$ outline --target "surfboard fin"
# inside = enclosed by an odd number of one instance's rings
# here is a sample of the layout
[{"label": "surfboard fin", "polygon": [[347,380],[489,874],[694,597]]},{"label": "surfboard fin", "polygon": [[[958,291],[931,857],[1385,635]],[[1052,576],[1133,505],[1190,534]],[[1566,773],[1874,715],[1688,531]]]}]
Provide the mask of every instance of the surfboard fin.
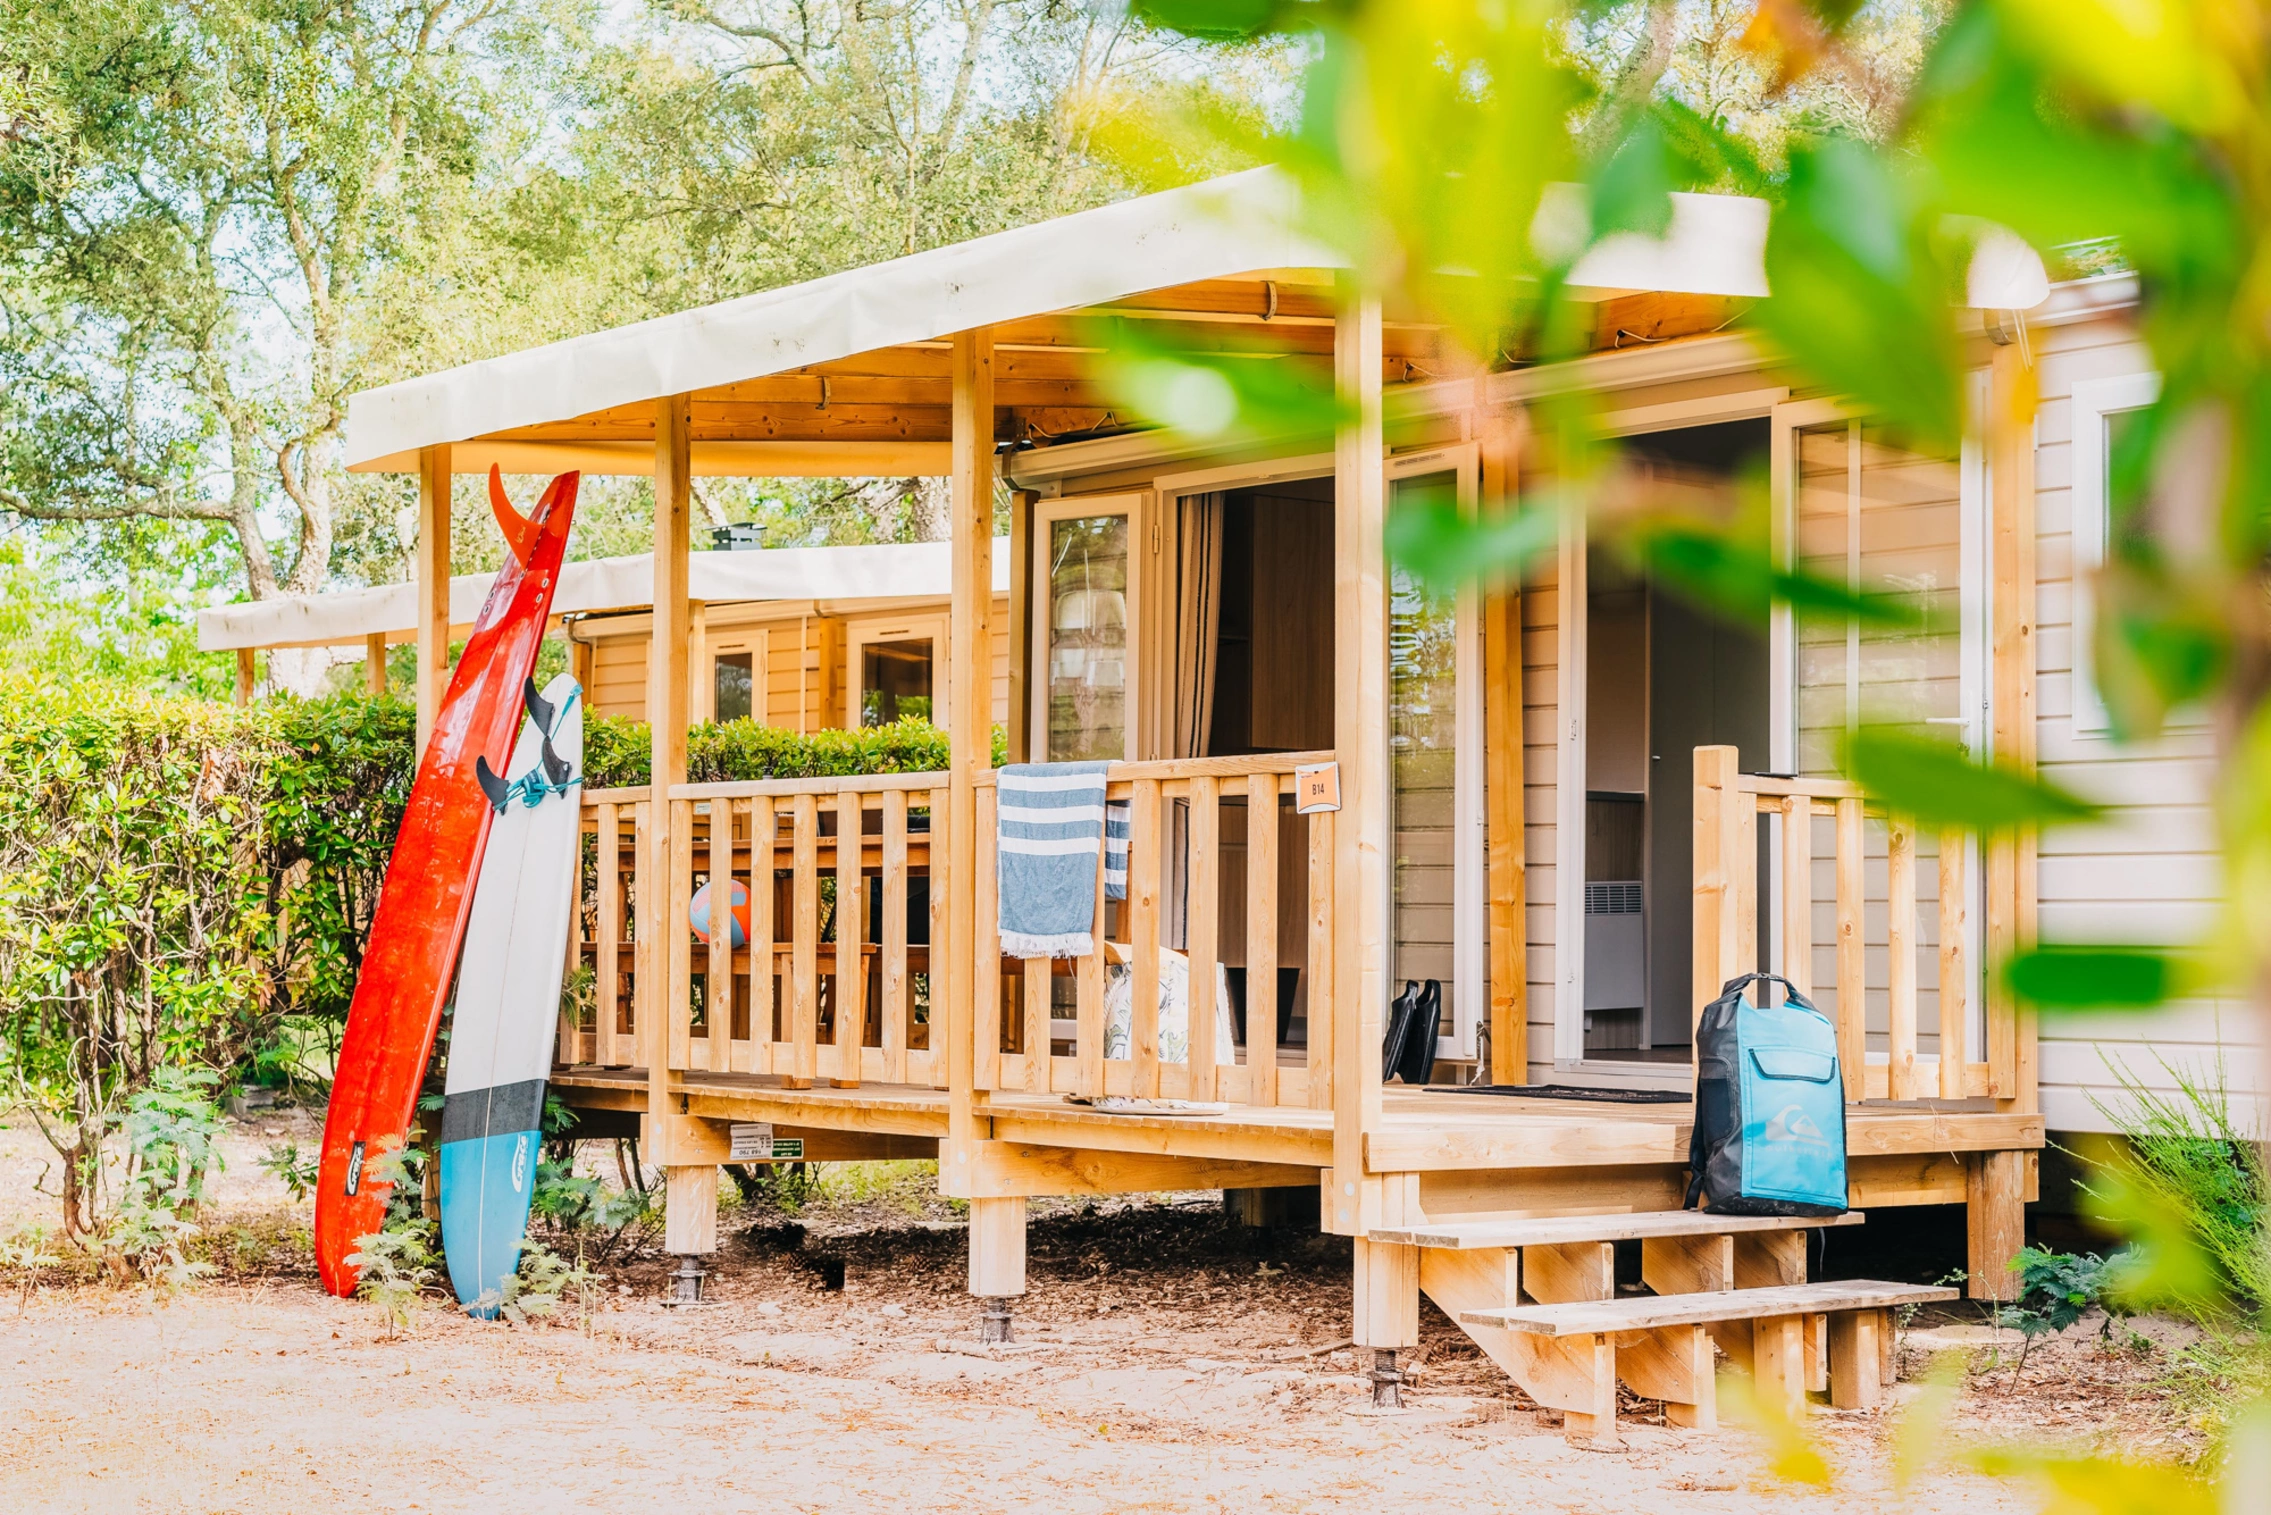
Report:
[{"label": "surfboard fin", "polygon": [[541,761],[548,783],[556,789],[566,785],[573,772],[572,765],[554,750],[548,734],[542,740]]},{"label": "surfboard fin", "polygon": [[524,709],[540,730],[548,738],[554,728],[558,714],[557,708],[542,697],[533,677],[529,676],[525,681],[523,695]]},{"label": "surfboard fin", "polygon": [[497,775],[487,764],[486,756],[476,756],[476,778],[483,792],[495,810],[501,812],[506,808],[510,797],[510,788],[506,780]]},{"label": "surfboard fin", "polygon": [[489,499],[493,514],[506,543],[516,561],[525,567],[530,560],[538,533],[536,525],[512,506],[502,484],[500,468],[493,463],[489,475]]}]

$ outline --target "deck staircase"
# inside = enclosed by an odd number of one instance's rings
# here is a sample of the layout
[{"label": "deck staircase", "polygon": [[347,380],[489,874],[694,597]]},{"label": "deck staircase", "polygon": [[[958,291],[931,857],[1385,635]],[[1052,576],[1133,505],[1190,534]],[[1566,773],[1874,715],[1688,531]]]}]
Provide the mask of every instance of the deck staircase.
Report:
[{"label": "deck staircase", "polygon": [[[1497,1218],[1369,1231],[1371,1241],[1419,1249],[1420,1288],[1541,1406],[1562,1411],[1569,1439],[1597,1446],[1618,1445],[1617,1386],[1620,1380],[1640,1397],[1662,1401],[1671,1424],[1707,1429],[1716,1427],[1716,1362],[1721,1352],[1752,1379],[1756,1394],[1796,1414],[1809,1391],[1826,1391],[1835,1406],[1878,1405],[1892,1374],[1892,1310],[1957,1297],[1954,1289],[1868,1281],[1807,1281],[1807,1231],[1863,1221],[1858,1211],[1831,1219],[1732,1216],[1672,1211],[1585,1216]],[[1644,1295],[1617,1296],[1614,1245],[1635,1241],[1641,1246]]]}]

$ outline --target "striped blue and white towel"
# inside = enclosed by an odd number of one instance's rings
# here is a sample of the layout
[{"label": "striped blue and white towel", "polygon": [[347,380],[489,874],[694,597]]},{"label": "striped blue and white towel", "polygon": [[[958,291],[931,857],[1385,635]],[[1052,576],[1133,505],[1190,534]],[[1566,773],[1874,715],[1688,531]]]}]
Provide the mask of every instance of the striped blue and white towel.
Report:
[{"label": "striped blue and white towel", "polygon": [[[1002,951],[1020,958],[1081,957],[1094,950],[1096,881],[1107,829],[1104,761],[1010,766],[998,770],[998,904]],[[1125,842],[1122,836],[1120,861],[1124,892]]]}]

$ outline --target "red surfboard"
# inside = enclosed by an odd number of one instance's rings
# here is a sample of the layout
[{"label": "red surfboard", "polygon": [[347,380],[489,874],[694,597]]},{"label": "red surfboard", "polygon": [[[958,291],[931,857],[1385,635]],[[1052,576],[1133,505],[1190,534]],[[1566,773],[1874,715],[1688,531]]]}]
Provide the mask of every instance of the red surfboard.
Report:
[{"label": "red surfboard", "polygon": [[555,478],[528,519],[513,510],[492,467],[490,499],[509,550],[450,680],[418,769],[379,898],[341,1046],[326,1122],[316,1202],[314,1248],[323,1285],[336,1296],[353,1294],[360,1271],[348,1262],[362,1237],[381,1230],[391,1187],[380,1159],[404,1145],[456,962],[493,811],[476,777],[477,759],[502,773],[523,718],[523,687],[533,671],[562,564],[580,480],[573,472]]}]

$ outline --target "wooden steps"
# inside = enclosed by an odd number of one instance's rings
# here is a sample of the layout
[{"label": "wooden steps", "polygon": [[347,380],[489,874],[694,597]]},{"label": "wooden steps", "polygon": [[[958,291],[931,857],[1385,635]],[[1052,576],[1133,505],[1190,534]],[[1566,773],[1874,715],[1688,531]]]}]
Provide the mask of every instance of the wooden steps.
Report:
[{"label": "wooden steps", "polygon": [[1871,1281],[1829,1281],[1796,1285],[1674,1295],[1649,1295],[1549,1305],[1526,1305],[1462,1313],[1461,1323],[1552,1337],[1640,1331],[1664,1327],[1863,1310],[1879,1310],[1959,1298],[1954,1288]]},{"label": "wooden steps", "polygon": [[1369,1239],[1381,1243],[1460,1250],[1561,1245],[1576,1242],[1602,1242],[1752,1234],[1862,1224],[1866,1215],[1858,1211],[1823,1218],[1723,1215],[1691,1210],[1487,1220],[1403,1228],[1375,1228],[1367,1233]]},{"label": "wooden steps", "polygon": [[[1671,1423],[1706,1429],[1716,1425],[1716,1373],[1720,1354],[1751,1376],[1756,1393],[1796,1414],[1809,1390],[1827,1392],[1840,1407],[1875,1406],[1891,1380],[1893,1310],[1956,1297],[1953,1289],[1875,1282],[1807,1282],[1808,1231],[1863,1222],[1859,1212],[1828,1218],[1730,1216],[1684,1211],[1474,1219],[1372,1230],[1370,1243],[1413,1249],[1423,1291],[1541,1406],[1562,1410],[1571,1440],[1614,1446],[1618,1382],[1664,1405]],[[1651,1294],[1618,1297],[1614,1250],[1619,1242],[1640,1244],[1643,1281]]]}]

